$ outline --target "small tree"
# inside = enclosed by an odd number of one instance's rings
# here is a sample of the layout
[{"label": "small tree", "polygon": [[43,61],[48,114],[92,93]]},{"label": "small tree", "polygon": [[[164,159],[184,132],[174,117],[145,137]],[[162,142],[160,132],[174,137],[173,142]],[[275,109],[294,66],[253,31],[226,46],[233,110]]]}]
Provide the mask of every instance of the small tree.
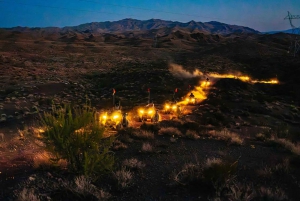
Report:
[{"label": "small tree", "polygon": [[46,128],[42,137],[47,149],[54,155],[53,160],[65,159],[68,163],[69,170],[73,171],[78,174],[83,174],[87,176],[95,176],[112,169],[114,162],[114,158],[109,149],[113,141],[113,137],[105,138],[103,137],[104,129],[100,123],[97,116],[96,110],[87,104],[83,107],[71,107],[70,105],[66,105],[63,107],[57,107],[53,106],[52,112],[45,112],[41,117],[41,125]]}]

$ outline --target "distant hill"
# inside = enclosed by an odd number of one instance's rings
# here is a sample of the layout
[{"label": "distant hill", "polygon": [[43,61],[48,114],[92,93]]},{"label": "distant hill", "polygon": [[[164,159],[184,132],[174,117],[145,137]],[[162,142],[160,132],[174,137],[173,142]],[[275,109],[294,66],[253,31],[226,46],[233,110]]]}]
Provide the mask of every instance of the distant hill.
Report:
[{"label": "distant hill", "polygon": [[260,32],[251,28],[242,26],[235,25],[231,25],[219,22],[214,21],[208,22],[198,22],[192,21],[185,23],[174,21],[168,21],[157,19],[143,20],[139,20],[127,18],[122,20],[110,22],[111,21],[101,22],[95,22],[83,24],[76,26],[72,26],[60,28],[55,27],[39,28],[18,27],[8,28],[8,30],[14,31],[18,31],[23,32],[35,30],[35,31],[56,32],[64,33],[69,32],[82,32],[91,34],[110,33],[119,33],[131,31],[145,31],[149,30],[166,28],[175,29],[180,29],[182,28],[187,30],[190,32],[201,32],[209,34],[218,34],[223,35],[235,33],[247,33],[256,34]]},{"label": "distant hill", "polygon": [[292,29],[290,29],[286,30],[275,31],[261,32],[264,34],[270,34],[283,33],[287,33],[291,34],[292,33]]}]

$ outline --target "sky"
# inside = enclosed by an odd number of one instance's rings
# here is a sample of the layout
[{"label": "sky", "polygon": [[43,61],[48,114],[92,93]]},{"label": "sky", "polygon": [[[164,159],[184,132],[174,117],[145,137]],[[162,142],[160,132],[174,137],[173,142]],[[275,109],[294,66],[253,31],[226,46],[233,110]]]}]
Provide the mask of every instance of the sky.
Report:
[{"label": "sky", "polygon": [[[228,24],[246,26],[262,32],[267,31],[273,31],[290,29],[291,27],[288,20],[284,20],[289,10],[293,15],[300,15],[300,0],[175,0],[79,0],[53,0],[49,1],[33,0],[0,0],[0,27],[5,28],[18,26],[37,27],[46,27],[53,26],[57,27],[72,26],[92,22],[115,21],[127,18],[140,19],[138,20],[159,19],[186,22],[193,20],[199,22],[219,21]],[[298,27],[300,26],[300,19],[293,20],[293,24]]]}]

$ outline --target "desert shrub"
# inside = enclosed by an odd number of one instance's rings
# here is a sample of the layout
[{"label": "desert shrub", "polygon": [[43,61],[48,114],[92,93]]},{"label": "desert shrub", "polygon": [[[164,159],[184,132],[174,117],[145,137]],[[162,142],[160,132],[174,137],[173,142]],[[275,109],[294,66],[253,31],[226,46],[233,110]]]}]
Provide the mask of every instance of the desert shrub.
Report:
[{"label": "desert shrub", "polygon": [[104,138],[103,135],[104,130],[97,118],[95,110],[88,105],[81,107],[73,108],[69,105],[65,105],[65,107],[58,109],[54,106],[52,112],[45,112],[41,117],[41,126],[46,128],[44,134],[43,132],[42,137],[47,149],[54,155],[53,160],[65,159],[68,163],[68,169],[78,174],[82,174],[88,176],[94,176],[110,170],[113,166],[114,162],[114,158],[109,149],[113,142],[113,138]]},{"label": "desert shrub", "polygon": [[140,139],[154,139],[154,133],[150,131],[144,130],[138,130],[134,132],[133,131],[133,136]]},{"label": "desert shrub", "polygon": [[140,170],[145,167],[145,163],[144,165],[142,162],[135,158],[130,158],[132,159],[127,159],[123,161],[123,166],[124,166],[133,170]]},{"label": "desert shrub", "polygon": [[216,131],[211,131],[210,134],[214,137],[218,139],[227,141],[231,143],[232,144],[238,145],[242,145],[243,143],[243,139],[242,139],[235,133],[228,131],[230,130],[224,129],[220,131],[214,130]]},{"label": "desert shrub", "polygon": [[118,140],[115,140],[113,144],[113,145],[112,149],[115,150],[119,150],[126,149],[129,147],[127,145],[122,142]]},{"label": "desert shrub", "polygon": [[113,175],[116,181],[117,181],[117,185],[119,189],[122,189],[130,187],[131,183],[132,185],[133,177],[133,173],[125,168],[123,167],[122,169],[113,173]]},{"label": "desert shrub", "polygon": [[258,193],[257,198],[260,198],[260,200],[273,201],[279,201],[288,200],[288,198],[285,193],[285,192],[278,188],[274,189],[264,187],[260,187],[262,188],[258,189]]},{"label": "desert shrub", "polygon": [[239,184],[234,184],[229,187],[229,192],[226,197],[231,201],[249,201],[254,200],[254,199],[256,196],[256,192],[253,187],[254,186]]},{"label": "desert shrub", "polygon": [[264,134],[260,133],[259,133],[255,135],[255,138],[258,140],[262,141],[266,140],[266,136]]},{"label": "desert shrub", "polygon": [[142,152],[149,153],[153,152],[153,146],[149,143],[143,143],[142,147],[141,151],[142,149]]},{"label": "desert shrub", "polygon": [[40,201],[40,199],[36,193],[35,193],[34,189],[23,188],[20,192],[17,193],[17,199],[15,200],[20,201]]},{"label": "desert shrub", "polygon": [[270,167],[266,167],[259,171],[258,171],[262,176],[269,177],[269,178],[273,176],[285,176],[289,173],[290,169],[289,162],[288,160],[284,160],[283,163],[280,163]]},{"label": "desert shrub", "polygon": [[176,136],[180,136],[182,135],[181,130],[180,132],[177,128],[173,127],[164,127],[160,129],[158,134],[161,135],[169,135],[174,136],[172,135]]},{"label": "desert shrub", "polygon": [[[77,176],[71,179],[63,179],[60,177],[56,177],[59,175],[48,173],[40,173],[32,175],[25,181],[19,184],[21,190],[15,189],[15,197],[19,200],[33,201],[38,200],[89,200],[93,201],[100,200],[108,200],[111,195],[105,191],[95,186],[92,182],[91,178],[83,175]],[[38,197],[34,194],[37,193]],[[40,199],[33,199],[38,198]]]},{"label": "desert shrub", "polygon": [[192,130],[187,130],[186,134],[185,135],[186,137],[191,139],[195,139],[195,140],[200,138],[197,132]]},{"label": "desert shrub", "polygon": [[83,199],[88,199],[95,198],[92,200],[108,200],[106,199],[110,198],[110,194],[101,189],[98,189],[93,183],[92,185],[92,180],[88,177],[82,175],[77,177],[74,180],[75,185],[73,185],[69,183],[69,187],[68,185],[66,185],[73,193],[81,195],[82,198],[83,196]]},{"label": "desert shrub", "polygon": [[292,153],[298,155],[300,155],[300,144],[295,144],[285,139],[280,139],[274,138],[269,140],[270,143],[274,143],[279,145],[290,151]]},{"label": "desert shrub", "polygon": [[231,182],[234,177],[236,171],[237,165],[237,160],[233,163],[227,162],[222,161],[221,159],[212,158],[207,160],[202,164],[198,163],[194,164],[187,164],[183,166],[182,170],[173,176],[174,181],[182,185],[190,185],[194,186],[204,187],[215,193],[219,192],[227,186],[229,182]]}]

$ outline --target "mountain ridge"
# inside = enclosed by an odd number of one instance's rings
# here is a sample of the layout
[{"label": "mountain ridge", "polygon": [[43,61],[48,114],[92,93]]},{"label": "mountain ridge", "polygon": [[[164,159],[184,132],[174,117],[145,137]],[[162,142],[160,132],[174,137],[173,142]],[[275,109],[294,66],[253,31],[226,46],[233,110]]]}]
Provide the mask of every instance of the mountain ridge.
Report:
[{"label": "mountain ridge", "polygon": [[221,22],[214,21],[206,22],[197,22],[193,20],[185,23],[176,21],[171,21],[158,19],[140,20],[129,18],[116,21],[92,22],[88,23],[80,24],[76,26],[66,26],[61,28],[57,27],[23,27],[1,28],[3,29],[22,32],[27,31],[37,30],[61,32],[63,33],[69,31],[84,32],[93,34],[100,33],[119,33],[129,31],[143,31],[148,30],[166,28],[182,28],[190,30],[191,32],[195,30],[201,31],[212,34],[219,34],[224,35],[234,33],[252,33],[259,34],[260,32],[254,29],[244,26],[226,24]]}]

